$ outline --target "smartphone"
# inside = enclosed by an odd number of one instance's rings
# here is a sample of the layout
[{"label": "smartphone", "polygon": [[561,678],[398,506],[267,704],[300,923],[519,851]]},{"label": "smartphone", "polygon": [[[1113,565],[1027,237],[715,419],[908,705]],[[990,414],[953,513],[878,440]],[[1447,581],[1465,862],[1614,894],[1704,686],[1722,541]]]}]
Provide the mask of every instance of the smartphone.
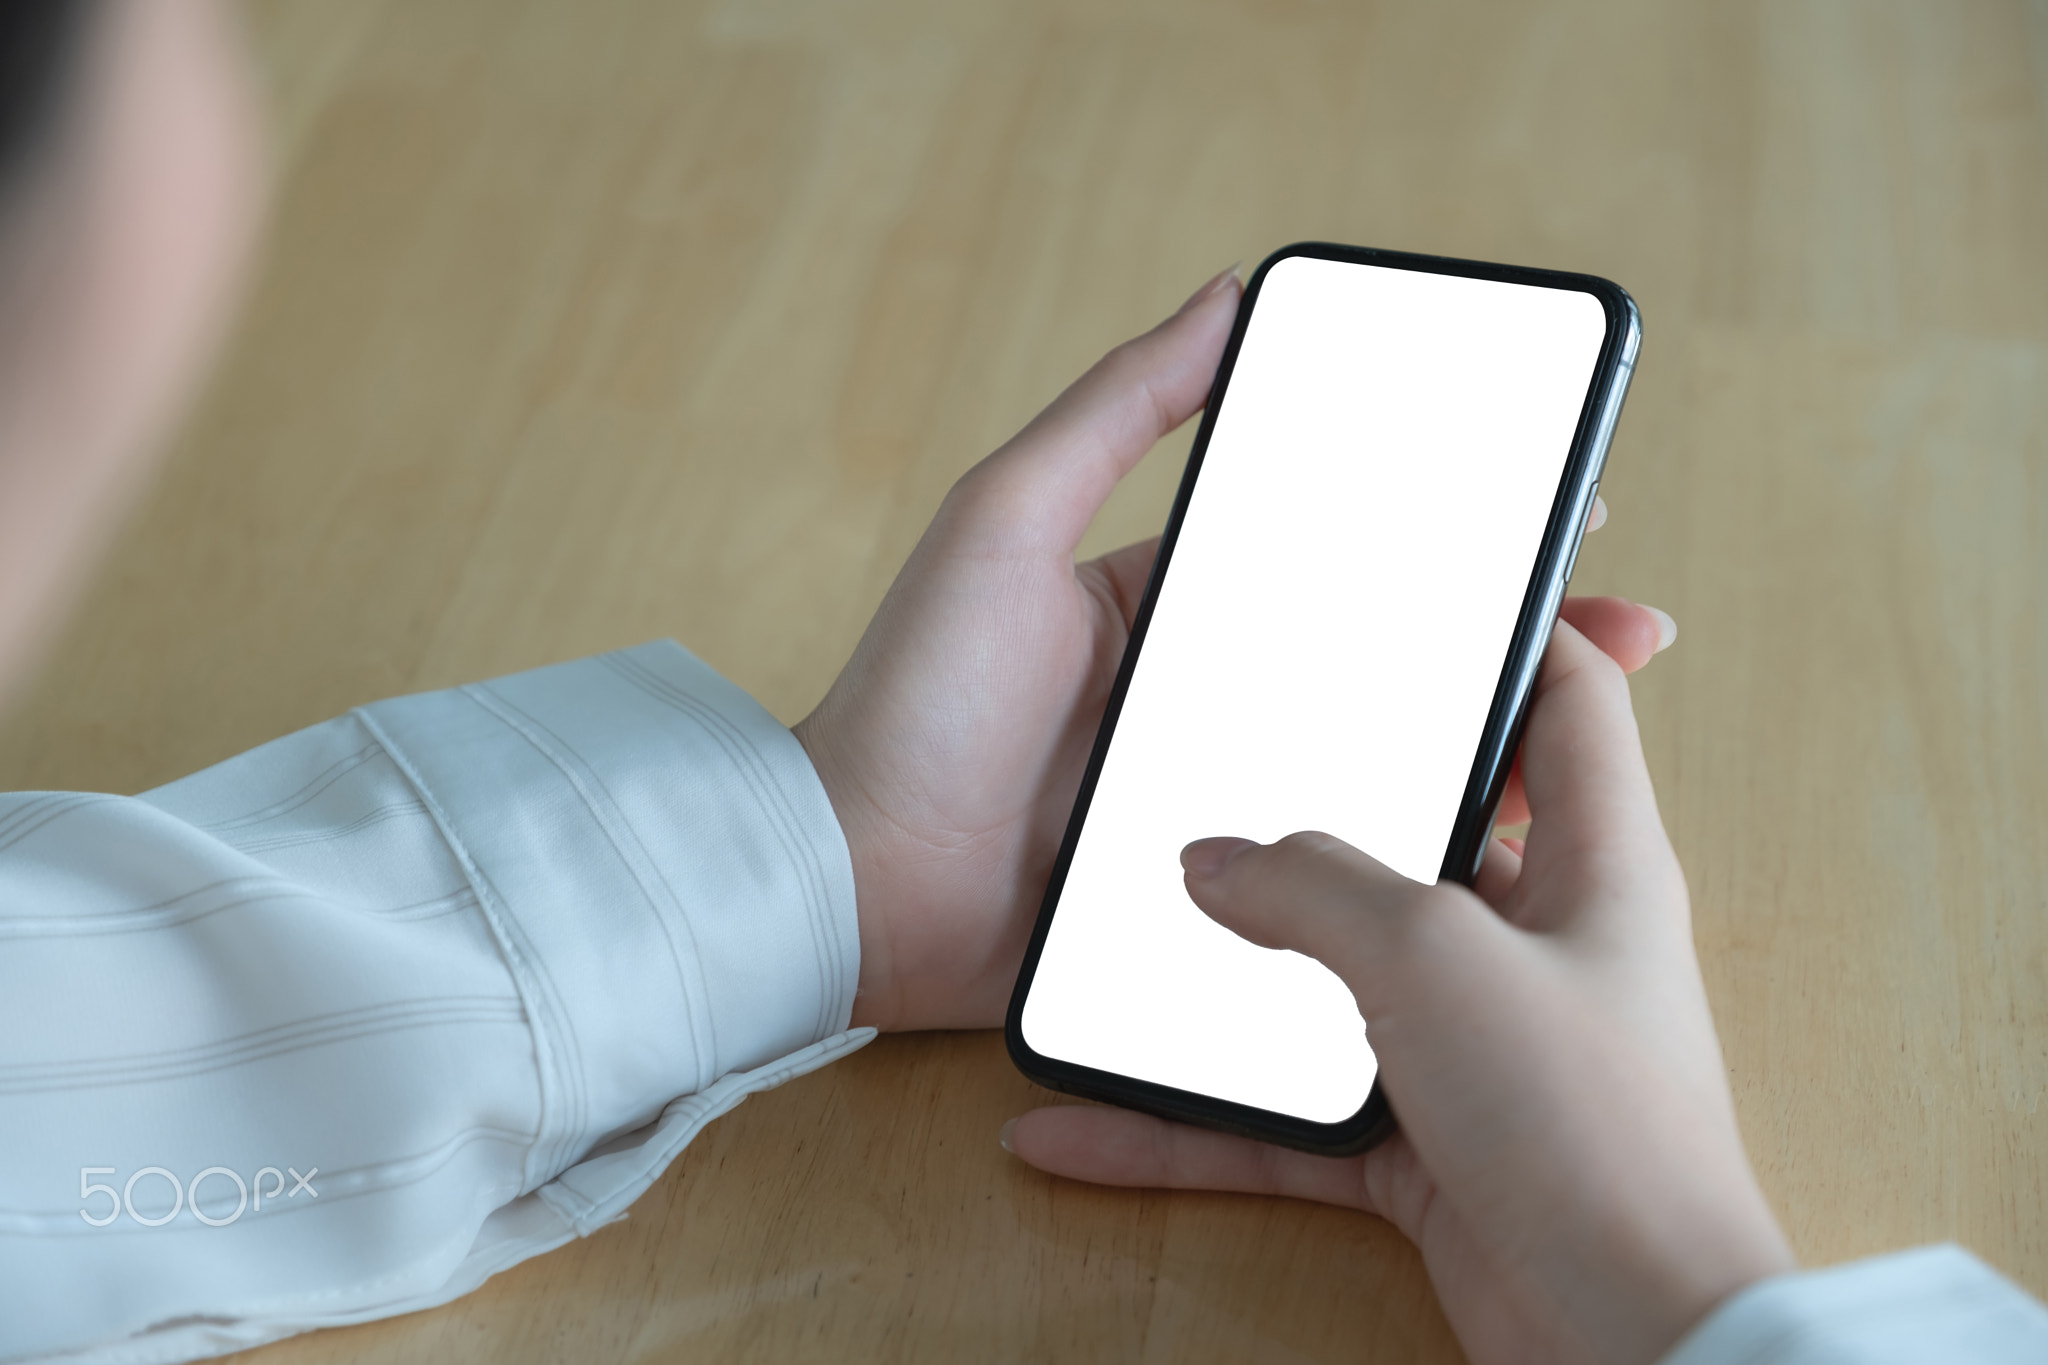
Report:
[{"label": "smartphone", "polygon": [[1023,1073],[1051,1088],[1323,1154],[1362,1152],[1394,1131],[1369,1037],[1348,987],[1316,960],[1251,944],[1208,919],[1187,897],[1178,855],[1188,841],[1223,834],[1268,841],[1305,828],[1329,831],[1413,879],[1471,881],[1485,852],[1537,672],[1577,554],[1640,342],[1639,311],[1623,288],[1598,277],[1320,243],[1280,249],[1249,278],[1125,652],[1006,1017],[1006,1044]]}]

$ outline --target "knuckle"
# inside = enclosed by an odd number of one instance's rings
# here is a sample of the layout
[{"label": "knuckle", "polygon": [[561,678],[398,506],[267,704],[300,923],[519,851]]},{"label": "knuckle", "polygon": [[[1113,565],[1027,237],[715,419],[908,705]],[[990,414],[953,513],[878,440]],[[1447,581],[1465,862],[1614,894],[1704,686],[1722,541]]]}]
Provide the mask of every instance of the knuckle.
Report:
[{"label": "knuckle", "polygon": [[979,541],[1029,515],[1030,497],[1015,472],[993,457],[976,465],[958,479],[945,497],[933,526],[949,538]]},{"label": "knuckle", "polygon": [[942,510],[957,513],[970,511],[990,496],[992,487],[1000,484],[1000,455],[992,455],[979,461],[962,474],[951,486],[942,504]]},{"label": "knuckle", "polygon": [[1103,355],[1094,368],[1097,372],[1113,377],[1120,377],[1143,364],[1148,337],[1141,336],[1126,340],[1113,347]]},{"label": "knuckle", "polygon": [[1279,840],[1273,847],[1287,857],[1323,862],[1341,859],[1351,851],[1350,846],[1334,836],[1321,831],[1298,831]]}]

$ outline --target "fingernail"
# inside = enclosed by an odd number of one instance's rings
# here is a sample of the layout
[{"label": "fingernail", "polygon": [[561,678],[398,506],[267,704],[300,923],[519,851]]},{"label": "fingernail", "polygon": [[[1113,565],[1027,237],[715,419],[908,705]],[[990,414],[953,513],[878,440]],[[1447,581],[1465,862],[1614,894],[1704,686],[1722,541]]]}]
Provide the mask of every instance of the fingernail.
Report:
[{"label": "fingernail", "polygon": [[1019,1120],[1013,1117],[1002,1125],[999,1131],[998,1140],[1001,1147],[1006,1151],[1014,1155],[1013,1134]]},{"label": "fingernail", "polygon": [[1206,283],[1185,301],[1178,311],[1182,312],[1186,311],[1224,287],[1226,283],[1234,279],[1242,262],[1238,261]]},{"label": "fingernail", "polygon": [[1655,607],[1645,607],[1658,621],[1658,641],[1653,652],[1661,652],[1670,647],[1677,637],[1678,629],[1675,621],[1669,614]]},{"label": "fingernail", "polygon": [[1587,531],[1597,530],[1608,521],[1608,509],[1602,497],[1596,495],[1593,506],[1588,516]]},{"label": "fingernail", "polygon": [[1213,837],[1194,841],[1183,848],[1181,859],[1184,871],[1206,879],[1221,873],[1231,860],[1244,850],[1255,846],[1254,841],[1233,837]]}]

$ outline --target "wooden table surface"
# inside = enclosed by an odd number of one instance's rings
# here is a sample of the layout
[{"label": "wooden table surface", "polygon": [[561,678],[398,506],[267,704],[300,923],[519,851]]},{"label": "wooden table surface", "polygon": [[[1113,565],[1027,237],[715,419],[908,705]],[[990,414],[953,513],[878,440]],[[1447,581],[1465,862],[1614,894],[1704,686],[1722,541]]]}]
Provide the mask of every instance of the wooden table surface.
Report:
[{"label": "wooden table surface", "polygon": [[[793,722],[819,697],[948,484],[1106,347],[1149,324],[1220,267],[1306,236],[1592,271],[1630,287],[1646,316],[1646,347],[1604,488],[1615,518],[1587,547],[1577,583],[1666,606],[1682,634],[1635,688],[1653,771],[1694,892],[1699,942],[1751,1151],[1798,1250],[1815,1263],[1953,1237],[2042,1294],[2048,1284],[2048,8],[2039,3],[1355,4],[1289,0],[722,0],[255,1],[251,41],[272,91],[278,187],[266,259],[231,347],[167,468],[0,741],[0,784],[140,790],[361,702],[673,634]],[[1095,1190],[1039,1177],[997,1149],[998,1124],[1036,1099],[991,1034],[896,1037],[721,1119],[618,1226],[510,1272],[447,1309],[271,1347],[264,1360],[1455,1360],[1457,1350],[1407,1246],[1370,1218],[1258,1198]],[[1087,551],[1145,536],[1162,523],[1187,434],[1164,441],[1101,515]]]}]

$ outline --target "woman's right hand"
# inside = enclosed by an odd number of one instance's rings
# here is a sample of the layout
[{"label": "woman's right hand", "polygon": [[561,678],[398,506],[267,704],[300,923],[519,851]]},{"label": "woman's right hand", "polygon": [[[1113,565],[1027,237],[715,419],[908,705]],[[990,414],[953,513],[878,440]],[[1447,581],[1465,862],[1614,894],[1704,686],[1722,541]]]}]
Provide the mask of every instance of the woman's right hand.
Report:
[{"label": "woman's right hand", "polygon": [[1189,894],[1206,913],[1256,943],[1316,956],[1345,980],[1358,1000],[1402,1132],[1361,1158],[1315,1157],[1111,1108],[1065,1106],[1031,1111],[1006,1128],[1005,1142],[1021,1159],[1052,1173],[1108,1184],[1246,1190],[1354,1206],[1389,1218],[1418,1246],[1452,1326],[1474,1362],[1589,1360],[1634,1364],[1657,1359],[1721,1300],[1752,1281],[1797,1268],[1744,1152],[1692,941],[1685,881],[1659,819],[1621,669],[1563,621],[1550,645],[1521,752],[1531,823],[1525,849],[1496,841],[1475,889],[1411,882],[1327,834],[1296,834],[1267,847],[1232,838],[1201,839],[1182,854]]}]

